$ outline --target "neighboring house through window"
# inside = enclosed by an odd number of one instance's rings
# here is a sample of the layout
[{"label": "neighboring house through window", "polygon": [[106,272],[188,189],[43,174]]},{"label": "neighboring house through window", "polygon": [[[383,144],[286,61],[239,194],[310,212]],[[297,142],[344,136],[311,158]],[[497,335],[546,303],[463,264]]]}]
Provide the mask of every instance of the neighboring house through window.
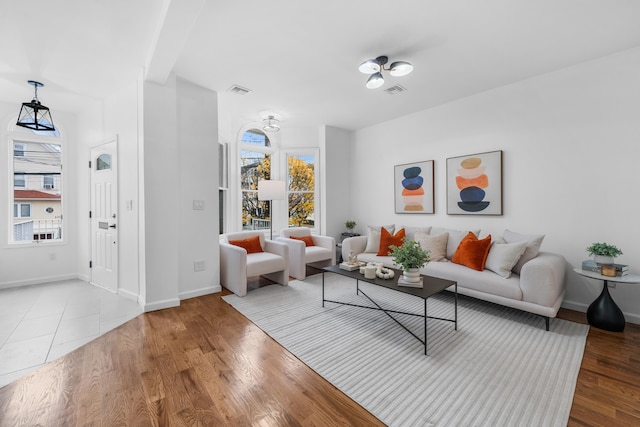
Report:
[{"label": "neighboring house through window", "polygon": [[10,237],[10,243],[18,243],[39,242],[43,240],[52,241],[60,241],[63,235],[62,182],[62,146],[58,140],[59,132],[43,134],[17,127],[10,140],[13,146],[9,173],[13,175],[14,188],[10,195],[9,206],[13,206],[12,225],[13,231]]},{"label": "neighboring house through window", "polygon": [[263,131],[256,129],[250,129],[243,133],[240,146],[240,179],[242,199],[242,230],[270,229],[271,214],[269,201],[258,201],[258,181],[271,179],[271,160],[273,152],[270,140]]}]

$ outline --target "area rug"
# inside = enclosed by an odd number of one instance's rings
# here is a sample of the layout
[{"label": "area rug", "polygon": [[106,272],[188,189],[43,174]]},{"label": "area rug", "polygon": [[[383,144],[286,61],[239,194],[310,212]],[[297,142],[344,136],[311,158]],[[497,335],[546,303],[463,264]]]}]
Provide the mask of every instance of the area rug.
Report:
[{"label": "area rug", "polygon": [[[428,324],[428,356],[424,355],[424,345],[380,311],[328,303],[322,308],[321,274],[302,281],[292,281],[289,286],[273,285],[252,290],[243,298],[228,294],[224,299],[294,355],[389,426],[566,426],[589,326],[552,318],[550,331],[545,331],[543,319],[532,314],[461,296],[458,305],[458,330],[449,322],[429,319]],[[423,313],[423,299],[361,282],[360,287],[372,298],[387,308],[418,313]],[[371,306],[364,297],[356,295],[355,280],[326,272],[326,298]],[[428,312],[431,317],[453,317],[453,293],[444,292],[428,299]],[[424,335],[422,318],[397,315],[419,338]]]}]

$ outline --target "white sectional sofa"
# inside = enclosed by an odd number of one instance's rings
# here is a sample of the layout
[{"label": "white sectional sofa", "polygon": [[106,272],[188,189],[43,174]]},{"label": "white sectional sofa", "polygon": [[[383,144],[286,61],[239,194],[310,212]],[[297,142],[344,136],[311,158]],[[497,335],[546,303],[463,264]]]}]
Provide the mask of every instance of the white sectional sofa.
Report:
[{"label": "white sectional sofa", "polygon": [[[432,260],[421,270],[421,274],[457,281],[459,293],[465,295],[540,315],[545,318],[546,327],[549,331],[549,318],[555,317],[563,300],[565,292],[565,258],[558,254],[538,251],[544,235],[533,236],[516,233],[506,230],[502,237],[494,236],[484,269],[480,271],[451,261],[461,240],[471,231],[478,237],[480,230],[459,230],[431,227],[398,227],[386,225],[385,227],[392,233],[404,228],[407,239],[417,240],[432,253]],[[347,238],[342,243],[342,255],[346,261],[350,255],[356,255],[359,262],[380,262],[386,267],[394,267],[392,257],[377,255],[375,238],[379,236],[380,226],[369,227],[366,235]],[[438,259],[437,248],[428,246],[437,240],[441,243],[443,233],[447,233],[446,247],[441,254],[447,257],[440,261],[433,261],[434,257]]]}]

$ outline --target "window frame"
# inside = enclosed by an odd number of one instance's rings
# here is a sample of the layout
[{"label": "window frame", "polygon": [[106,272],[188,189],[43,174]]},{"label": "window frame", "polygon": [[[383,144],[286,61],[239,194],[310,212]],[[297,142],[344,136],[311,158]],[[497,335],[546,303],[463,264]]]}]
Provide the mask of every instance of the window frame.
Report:
[{"label": "window frame", "polygon": [[319,163],[320,157],[320,152],[319,148],[286,148],[282,153],[284,159],[283,163],[285,171],[284,173],[286,184],[286,195],[285,197],[287,202],[286,207],[286,224],[288,228],[296,226],[289,224],[289,195],[292,193],[299,193],[300,191],[291,192],[289,189],[289,170],[288,165],[289,157],[304,156],[313,155],[314,159],[314,188],[313,192],[314,204],[314,223],[313,227],[308,227],[311,231],[315,233],[319,232],[321,219],[320,198],[319,183],[320,185],[320,167]]},{"label": "window frame", "polygon": [[[62,177],[64,173],[62,168],[66,152],[65,142],[58,131],[53,135],[44,135],[15,126],[14,131],[9,131],[6,136],[7,146],[7,167],[8,187],[6,225],[7,234],[5,244],[7,248],[28,247],[33,247],[45,245],[62,245],[67,244],[65,231],[68,226],[65,213],[67,203],[64,202],[66,192],[64,188],[66,186]],[[14,206],[15,202],[14,191],[14,161],[16,144],[22,148],[17,157],[27,157],[28,144],[46,144],[58,146],[60,150],[60,175],[57,183],[54,175],[54,189],[60,192],[60,228],[63,234],[57,239],[43,239],[35,238],[23,240],[14,240]],[[28,201],[31,206],[30,212],[33,219],[35,205]],[[29,189],[28,181],[25,176],[25,187],[18,187]],[[27,202],[16,202],[22,205]]]},{"label": "window frame", "polygon": [[[239,167],[237,177],[238,177],[239,213],[239,229],[243,230],[243,225],[242,220],[244,211],[243,206],[243,196],[245,192],[256,193],[256,198],[258,190],[246,190],[242,188],[242,152],[247,151],[261,153],[270,156],[270,163],[269,178],[274,180],[274,173],[277,169],[277,157],[278,151],[271,136],[266,133],[255,126],[250,126],[241,132],[239,138],[237,167]],[[269,143],[269,145],[265,145],[249,144],[242,141],[244,134],[256,130],[261,132]],[[277,210],[273,205],[269,207],[273,229],[277,229],[279,222],[277,215]],[[261,231],[266,234],[270,229],[258,229],[255,231]]]}]

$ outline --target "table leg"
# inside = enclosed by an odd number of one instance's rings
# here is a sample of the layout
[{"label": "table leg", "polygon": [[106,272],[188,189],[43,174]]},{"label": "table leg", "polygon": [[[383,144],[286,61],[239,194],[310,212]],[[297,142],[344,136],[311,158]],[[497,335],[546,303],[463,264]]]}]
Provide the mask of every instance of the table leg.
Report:
[{"label": "table leg", "polygon": [[625,324],[625,319],[623,314],[610,295],[608,289],[608,281],[604,279],[604,284],[603,289],[600,295],[596,300],[592,302],[587,311],[588,324],[604,330],[616,332],[620,332],[624,330]]},{"label": "table leg", "polygon": [[322,307],[324,307],[325,299],[325,273],[323,270],[322,275]]},{"label": "table leg", "polygon": [[424,302],[424,354],[427,355],[427,300],[425,297]]}]

